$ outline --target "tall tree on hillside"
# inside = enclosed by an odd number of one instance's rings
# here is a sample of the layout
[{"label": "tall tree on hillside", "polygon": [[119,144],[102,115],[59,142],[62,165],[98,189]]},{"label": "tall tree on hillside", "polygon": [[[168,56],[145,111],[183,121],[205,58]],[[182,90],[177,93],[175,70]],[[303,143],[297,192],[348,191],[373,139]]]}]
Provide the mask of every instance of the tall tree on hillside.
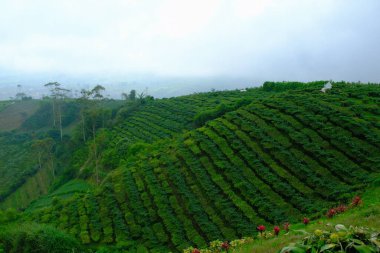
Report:
[{"label": "tall tree on hillside", "polygon": [[128,94],[123,92],[121,95],[122,100],[128,100],[129,99],[129,95]]},{"label": "tall tree on hillside", "polygon": [[131,90],[129,94],[129,99],[133,101],[136,99],[136,90]]},{"label": "tall tree on hillside", "polygon": [[44,86],[48,88],[50,90],[52,102],[53,118],[53,127],[56,127],[56,121],[55,117],[56,113],[56,89],[58,89],[59,88],[61,84],[57,82],[50,82],[44,85]]},{"label": "tall tree on hillside", "polygon": [[104,98],[103,94],[102,93],[105,89],[104,87],[100,85],[96,85],[91,91],[91,95],[94,100],[96,101],[103,100]]},{"label": "tall tree on hillside", "polygon": [[49,166],[52,172],[53,178],[55,178],[54,159],[53,150],[54,144],[54,140],[51,138],[47,138],[43,139],[33,140],[32,147],[34,151],[37,156],[39,167],[41,170],[44,161],[48,161]]},{"label": "tall tree on hillside", "polygon": [[82,124],[82,132],[83,142],[87,141],[86,140],[86,110],[88,109],[90,101],[89,100],[91,95],[91,91],[90,90],[82,89],[80,92],[81,96],[78,99],[78,100],[81,105],[81,109],[80,113]]},{"label": "tall tree on hillside", "polygon": [[24,93],[22,87],[19,83],[19,85],[17,85],[17,92],[15,96],[15,100],[24,100],[28,98],[25,92]]},{"label": "tall tree on hillside", "polygon": [[61,87],[61,84],[57,82],[51,82],[44,85],[45,87],[49,88],[51,94],[50,96],[52,100],[53,116],[53,127],[56,127],[56,122],[57,122],[56,118],[58,117],[60,136],[61,140],[63,139],[62,118],[62,107],[63,101],[67,98],[67,94],[71,91],[69,90]]},{"label": "tall tree on hillside", "polygon": [[57,104],[59,124],[60,134],[61,142],[63,138],[62,118],[62,105],[64,104],[64,100],[66,99],[68,94],[70,91],[71,90],[60,88],[58,89],[57,90],[57,94],[58,102]]},{"label": "tall tree on hillside", "polygon": [[151,97],[148,93],[148,89],[147,87],[144,91],[138,94],[138,100],[140,104],[144,104],[145,103],[149,100],[153,100],[154,99],[152,95]]},{"label": "tall tree on hillside", "polygon": [[92,136],[92,141],[93,142],[89,143],[90,152],[92,156],[95,163],[95,167],[96,183],[99,184],[99,167],[98,163],[99,159],[99,148],[98,141],[100,137],[97,137],[97,129],[102,126],[104,126],[104,111],[100,105],[104,99],[104,95],[102,94],[105,89],[102,85],[97,85],[90,90],[82,89],[81,92],[81,96],[78,100],[81,105],[81,112],[80,112],[82,124],[82,135],[84,143],[88,139],[87,129],[91,129],[90,133]]},{"label": "tall tree on hillside", "polygon": [[95,87],[89,90],[83,89],[81,91],[81,96],[77,99],[81,105],[81,112],[80,112],[82,124],[82,133],[83,141],[85,142],[87,138],[86,131],[86,126],[88,122],[92,130],[93,137],[96,133],[96,125],[100,115],[99,110],[100,110],[99,105],[100,101],[104,99],[102,92],[106,89],[100,85],[96,85]]},{"label": "tall tree on hillside", "polygon": [[100,85],[96,85],[91,91],[90,96],[91,94],[92,100],[92,107],[90,113],[90,117],[92,125],[93,143],[93,148],[92,148],[94,156],[95,162],[95,167],[96,181],[98,185],[99,183],[99,172],[98,163],[99,157],[98,147],[96,139],[97,124],[99,120],[99,117],[101,117],[104,125],[104,118],[103,110],[99,109],[100,100],[101,102],[104,98],[105,97],[101,94],[105,89],[104,87]]},{"label": "tall tree on hillside", "polygon": [[20,100],[20,101],[25,99],[27,96],[24,92],[18,92],[17,94],[16,92],[15,98],[16,100]]}]

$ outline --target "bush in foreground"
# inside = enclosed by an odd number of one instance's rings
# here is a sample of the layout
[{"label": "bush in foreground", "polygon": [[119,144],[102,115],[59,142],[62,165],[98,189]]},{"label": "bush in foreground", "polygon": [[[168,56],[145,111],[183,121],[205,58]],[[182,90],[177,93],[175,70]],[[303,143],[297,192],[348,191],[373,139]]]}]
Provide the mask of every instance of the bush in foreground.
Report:
[{"label": "bush in foreground", "polygon": [[0,252],[32,252],[47,253],[80,252],[80,243],[72,237],[52,227],[46,225],[30,224],[12,224],[0,228]]},{"label": "bush in foreground", "polygon": [[332,231],[325,231],[318,229],[308,236],[300,243],[294,243],[282,249],[279,253],[317,253],[322,252],[327,253],[338,252],[361,253],[373,253],[380,252],[380,242],[379,233],[369,230],[371,229],[360,227],[351,227],[347,229],[344,225],[336,225]]}]

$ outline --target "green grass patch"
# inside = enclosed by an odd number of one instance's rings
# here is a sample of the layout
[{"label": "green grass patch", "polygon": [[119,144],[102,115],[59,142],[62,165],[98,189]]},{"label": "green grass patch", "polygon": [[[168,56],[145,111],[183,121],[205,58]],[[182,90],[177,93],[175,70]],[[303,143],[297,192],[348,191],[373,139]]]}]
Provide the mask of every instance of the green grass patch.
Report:
[{"label": "green grass patch", "polygon": [[63,185],[53,192],[42,197],[35,201],[30,204],[26,211],[32,211],[36,209],[41,208],[48,206],[52,204],[54,198],[63,199],[63,200],[71,197],[76,193],[85,193],[93,188],[93,186],[83,180],[75,179]]}]

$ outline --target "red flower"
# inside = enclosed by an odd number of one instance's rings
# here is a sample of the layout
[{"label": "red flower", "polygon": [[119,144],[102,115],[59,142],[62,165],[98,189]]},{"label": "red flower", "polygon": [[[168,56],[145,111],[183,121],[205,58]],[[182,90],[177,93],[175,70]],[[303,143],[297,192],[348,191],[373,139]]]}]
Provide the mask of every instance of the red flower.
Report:
[{"label": "red flower", "polygon": [[274,227],[274,232],[275,236],[278,236],[280,231],[280,228],[277,226]]},{"label": "red flower", "polygon": [[228,241],[224,242],[221,244],[221,248],[227,251],[229,248],[230,247],[228,242],[226,242]]},{"label": "red flower", "polygon": [[290,227],[290,223],[286,222],[284,225],[284,230],[287,232],[289,232]]},{"label": "red flower", "polygon": [[266,229],[267,228],[263,225],[259,225],[257,228],[257,230],[261,233],[265,231]]},{"label": "red flower", "polygon": [[305,217],[303,220],[303,223],[306,225],[308,225],[310,221],[309,219]]},{"label": "red flower", "polygon": [[351,205],[355,207],[361,204],[362,204],[362,200],[359,196],[355,196],[352,201]]},{"label": "red flower", "polygon": [[326,215],[329,218],[331,218],[337,214],[345,212],[347,210],[347,206],[346,206],[342,204],[338,206],[339,207],[329,209]]},{"label": "red flower", "polygon": [[192,251],[192,253],[200,253],[200,250],[196,248],[195,247]]},{"label": "red flower", "polygon": [[342,213],[346,211],[347,210],[347,206],[343,205],[339,205],[339,206],[335,208],[335,211],[338,213]]},{"label": "red flower", "polygon": [[331,218],[337,214],[337,212],[335,208],[331,208],[330,211],[329,209],[326,215],[328,218]]}]

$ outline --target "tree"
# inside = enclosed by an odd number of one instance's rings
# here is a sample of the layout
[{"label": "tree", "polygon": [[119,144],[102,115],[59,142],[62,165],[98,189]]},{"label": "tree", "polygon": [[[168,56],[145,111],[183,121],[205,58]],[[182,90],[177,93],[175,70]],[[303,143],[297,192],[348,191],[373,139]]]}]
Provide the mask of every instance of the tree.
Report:
[{"label": "tree", "polygon": [[25,100],[32,99],[32,97],[28,97],[25,92],[22,91],[22,87],[21,85],[17,85],[17,90],[18,90],[15,96],[15,100]]},{"label": "tree", "polygon": [[91,91],[91,95],[93,100],[93,107],[91,111],[90,110],[90,115],[92,124],[93,142],[93,152],[95,160],[95,167],[96,181],[98,185],[99,183],[99,178],[98,157],[98,148],[96,140],[96,130],[97,123],[99,119],[99,114],[101,115],[103,126],[104,124],[104,115],[102,110],[99,110],[98,105],[99,107],[99,101],[104,100],[104,96],[100,93],[106,89],[104,87],[100,85],[96,85]]},{"label": "tree", "polygon": [[89,144],[90,152],[94,158],[95,166],[96,183],[99,184],[99,171],[98,164],[99,156],[97,139],[97,130],[100,126],[104,126],[104,111],[99,106],[104,97],[102,93],[105,89],[102,85],[97,85],[90,90],[81,89],[81,96],[79,100],[82,105],[81,111],[82,125],[82,129],[83,141],[86,141],[87,137],[86,133],[86,129],[91,129],[92,135],[92,143]]},{"label": "tree", "polygon": [[152,95],[151,97],[148,93],[148,89],[147,87],[144,91],[138,94],[138,100],[140,103],[141,104],[145,104],[147,101],[152,100],[154,99]]},{"label": "tree", "polygon": [[63,136],[62,119],[62,105],[64,101],[67,97],[67,95],[70,91],[71,90],[60,88],[57,89],[58,107],[58,113],[59,121],[60,137],[62,142]]},{"label": "tree", "polygon": [[47,138],[43,139],[33,140],[32,147],[37,156],[39,167],[41,170],[44,161],[48,161],[50,163],[48,163],[52,172],[53,178],[55,178],[54,159],[53,152],[54,144],[54,140],[51,138]]},{"label": "tree", "polygon": [[96,85],[91,91],[90,95],[91,95],[94,100],[100,100],[104,99],[104,97],[101,93],[106,89],[104,87],[100,85]]},{"label": "tree", "polygon": [[128,94],[123,92],[121,95],[122,100],[128,100],[129,99],[129,95]]},{"label": "tree", "polygon": [[44,85],[47,89],[48,87],[51,93],[52,102],[53,118],[53,127],[57,126],[56,125],[56,121],[55,117],[56,113],[55,111],[56,95],[56,90],[61,84],[57,82],[50,82]]},{"label": "tree", "polygon": [[61,88],[61,84],[57,82],[51,82],[44,85],[44,86],[49,88],[51,93],[52,102],[53,114],[53,127],[56,127],[56,118],[58,114],[59,124],[60,134],[61,142],[63,138],[62,119],[62,102],[67,98],[67,94],[71,91],[67,89]]},{"label": "tree", "polygon": [[86,140],[86,118],[85,113],[89,106],[89,99],[91,95],[91,91],[83,89],[80,91],[81,95],[78,100],[81,105],[81,112],[80,112],[82,124],[82,132],[83,142],[87,141]]},{"label": "tree", "polygon": [[102,146],[106,143],[107,137],[105,131],[100,131],[95,137],[94,135],[94,140],[91,144],[90,147],[92,151],[93,157],[93,159],[95,163],[95,175],[96,183],[98,186],[100,182],[99,173],[99,161],[100,161],[102,157],[102,153],[98,151],[102,150]]},{"label": "tree", "polygon": [[133,101],[136,99],[136,90],[131,90],[129,94],[129,99]]},{"label": "tree", "polygon": [[16,92],[15,99],[18,100],[23,100],[27,97],[25,93],[23,92],[18,92],[17,94]]}]

